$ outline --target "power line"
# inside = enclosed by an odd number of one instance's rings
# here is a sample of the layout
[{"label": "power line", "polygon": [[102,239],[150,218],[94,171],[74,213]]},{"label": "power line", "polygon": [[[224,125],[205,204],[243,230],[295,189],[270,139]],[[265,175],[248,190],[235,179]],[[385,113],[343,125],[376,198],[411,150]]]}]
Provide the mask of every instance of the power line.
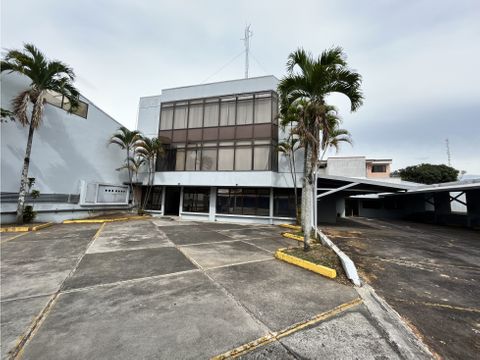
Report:
[{"label": "power line", "polygon": [[262,70],[267,76],[269,73],[262,65],[255,56],[254,56],[252,51],[250,49],[250,54],[251,56],[257,64]]},{"label": "power line", "polygon": [[242,50],[241,52],[236,55],[230,60],[215,72],[211,75],[201,82],[201,84],[203,84],[216,75],[220,72],[227,67],[239,57],[245,53],[245,50]]}]

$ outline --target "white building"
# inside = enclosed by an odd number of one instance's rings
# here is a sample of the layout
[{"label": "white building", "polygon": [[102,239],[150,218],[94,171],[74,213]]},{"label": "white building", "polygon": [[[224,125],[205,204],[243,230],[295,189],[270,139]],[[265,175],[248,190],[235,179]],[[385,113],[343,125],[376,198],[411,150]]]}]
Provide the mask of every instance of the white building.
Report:
[{"label": "white building", "polygon": [[[167,154],[158,161],[153,195],[148,208],[164,215],[178,215],[183,218],[231,221],[251,221],[267,223],[285,222],[294,218],[293,184],[286,158],[277,154],[276,145],[285,136],[277,124],[278,101],[276,92],[278,81],[274,76],[261,77],[176,88],[163,90],[160,95],[140,98],[137,129],[149,136],[158,136],[167,147]],[[300,166],[303,161],[302,151],[297,152],[297,161]]]},{"label": "white building", "polygon": [[[62,102],[62,97],[51,94],[46,105],[42,124],[34,133],[28,177],[36,178],[34,188],[42,193],[35,203],[35,209],[38,213],[37,221],[59,221],[64,219],[85,217],[96,211],[128,208],[128,187],[122,184],[128,179],[126,173],[116,171],[124,161],[124,153],[116,146],[107,146],[109,138],[121,125],[86,98],[80,97],[81,105],[75,114],[70,114],[65,110],[66,104]],[[28,127],[22,127],[18,122],[7,120],[0,124],[1,134],[1,223],[14,221],[22,168],[27,140]],[[29,86],[29,79],[17,75],[2,73],[1,78],[1,107],[9,110],[12,98]]]}]

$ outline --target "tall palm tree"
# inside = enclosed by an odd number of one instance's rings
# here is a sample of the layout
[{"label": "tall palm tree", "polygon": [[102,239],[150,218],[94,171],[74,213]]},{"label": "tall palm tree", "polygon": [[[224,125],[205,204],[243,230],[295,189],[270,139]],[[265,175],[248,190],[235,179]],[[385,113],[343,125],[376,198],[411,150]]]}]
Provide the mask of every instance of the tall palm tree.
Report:
[{"label": "tall palm tree", "polygon": [[287,74],[280,82],[278,87],[281,103],[281,113],[287,113],[289,108],[292,104],[303,103],[302,110],[302,115],[296,122],[295,129],[304,145],[305,151],[305,161],[302,197],[302,214],[304,237],[304,250],[308,251],[310,247],[309,239],[312,228],[312,220],[313,198],[314,171],[317,167],[319,155],[319,150],[328,138],[331,128],[327,120],[328,108],[325,99],[329,94],[336,93],[344,94],[351,102],[351,111],[355,111],[362,105],[363,97],[361,90],[361,77],[358,73],[347,66],[346,57],[341,47],[335,47],[325,50],[317,59],[302,49],[298,49],[290,54],[287,63]]},{"label": "tall palm tree", "polygon": [[37,48],[31,44],[25,44],[22,50],[9,50],[0,63],[1,72],[17,73],[25,76],[29,78],[31,82],[28,88],[19,93],[12,101],[12,113],[22,126],[28,126],[29,130],[20,184],[19,196],[17,206],[16,220],[20,225],[23,221],[23,211],[25,202],[27,187],[29,166],[34,132],[41,124],[46,100],[47,92],[52,92],[60,94],[71,103],[71,108],[67,111],[72,112],[78,108],[79,91],[74,87],[75,74],[71,67],[60,61],[54,61],[50,60]]},{"label": "tall palm tree", "polygon": [[115,144],[125,151],[126,156],[124,166],[120,169],[127,169],[128,173],[129,185],[131,195],[134,203],[133,188],[133,175],[132,168],[130,165],[130,159],[133,158],[137,147],[139,145],[141,138],[141,133],[135,130],[131,131],[127,128],[122,126],[111,137],[108,144]]},{"label": "tall palm tree", "polygon": [[289,135],[284,141],[280,142],[277,146],[277,151],[287,158],[290,172],[294,188],[295,213],[296,219],[296,223],[299,224],[300,220],[298,204],[297,174],[296,173],[296,151],[300,148],[299,139],[291,131]]},{"label": "tall palm tree", "polygon": [[137,150],[138,154],[144,158],[147,164],[148,172],[147,191],[142,205],[142,209],[144,209],[148,201],[153,185],[155,171],[155,167],[156,161],[158,156],[163,156],[165,152],[163,145],[160,139],[154,138],[142,137],[139,143]]},{"label": "tall palm tree", "polygon": [[324,140],[322,146],[322,153],[318,161],[322,161],[326,153],[329,148],[334,148],[337,154],[340,149],[341,143],[347,143],[351,145],[353,144],[351,133],[347,130],[340,127],[342,120],[339,116],[336,108],[330,105],[326,107],[329,109],[326,115],[329,129],[331,129],[329,133],[324,135]]}]

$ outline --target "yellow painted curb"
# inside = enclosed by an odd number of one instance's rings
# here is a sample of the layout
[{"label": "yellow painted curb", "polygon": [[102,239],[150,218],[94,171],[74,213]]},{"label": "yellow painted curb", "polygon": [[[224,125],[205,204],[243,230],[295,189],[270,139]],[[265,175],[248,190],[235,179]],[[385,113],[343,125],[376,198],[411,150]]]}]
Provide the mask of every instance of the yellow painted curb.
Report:
[{"label": "yellow painted curb", "polygon": [[137,220],[149,218],[151,216],[135,216],[131,217],[112,218],[108,219],[80,219],[64,220],[63,223],[66,224],[88,223],[102,223],[115,222],[124,221]]},{"label": "yellow painted curb", "polygon": [[[285,232],[281,233],[281,235],[286,238],[292,239],[301,242],[303,242],[303,236],[297,235],[288,232]],[[316,242],[316,240],[312,238],[309,240],[312,242]]]},{"label": "yellow painted curb", "polygon": [[310,262],[291,255],[287,254],[283,252],[284,248],[278,249],[275,253],[275,257],[280,260],[287,262],[300,267],[322,275],[329,278],[335,278],[337,274],[336,275],[336,270],[328,267]]},{"label": "yellow painted curb", "polygon": [[282,224],[278,226],[280,226],[286,228],[292,229],[293,230],[297,230],[297,231],[301,230],[301,226],[299,226],[291,224]]},{"label": "yellow painted curb", "polygon": [[4,227],[0,228],[0,232],[23,232],[36,231],[50,226],[54,224],[51,222],[33,226],[18,226]]},{"label": "yellow painted curb", "polygon": [[271,332],[266,335],[259,338],[222,354],[212,357],[211,360],[217,360],[232,359],[245,354],[258,348],[280,339],[305,328],[316,324],[322,321],[330,318],[358,305],[362,304],[363,300],[361,298],[357,298],[342,304],[332,309],[319,314],[308,320],[296,323],[278,332]]}]

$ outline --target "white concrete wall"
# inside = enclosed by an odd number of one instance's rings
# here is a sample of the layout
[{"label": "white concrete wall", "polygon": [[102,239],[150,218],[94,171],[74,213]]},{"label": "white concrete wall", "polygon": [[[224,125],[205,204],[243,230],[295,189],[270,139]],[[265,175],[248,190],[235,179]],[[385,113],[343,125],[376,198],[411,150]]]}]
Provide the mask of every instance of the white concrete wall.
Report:
[{"label": "white concrete wall", "polygon": [[364,156],[360,156],[358,157],[344,157],[346,158],[338,157],[329,157],[327,160],[326,174],[329,175],[345,176],[350,177],[366,177],[366,161]]},{"label": "white concrete wall", "polygon": [[[46,104],[42,125],[34,134],[29,173],[28,177],[35,177],[36,181],[34,188],[45,194],[79,194],[81,180],[116,185],[128,180],[126,173],[114,170],[121,166],[124,160],[124,154],[116,145],[107,146],[109,138],[121,125],[85,98],[81,98],[89,104],[88,115],[86,119],[76,115],[68,114],[65,110]],[[20,180],[27,139],[28,127],[22,127],[19,123],[8,121],[1,124],[1,192],[19,192]],[[12,98],[28,86],[29,82],[27,78],[9,74],[1,74],[1,107],[9,109]],[[39,204],[35,207],[39,209],[72,209],[76,207],[72,204]],[[3,203],[0,208],[2,213],[15,210],[17,204]],[[88,214],[85,210],[82,214]]]}]

